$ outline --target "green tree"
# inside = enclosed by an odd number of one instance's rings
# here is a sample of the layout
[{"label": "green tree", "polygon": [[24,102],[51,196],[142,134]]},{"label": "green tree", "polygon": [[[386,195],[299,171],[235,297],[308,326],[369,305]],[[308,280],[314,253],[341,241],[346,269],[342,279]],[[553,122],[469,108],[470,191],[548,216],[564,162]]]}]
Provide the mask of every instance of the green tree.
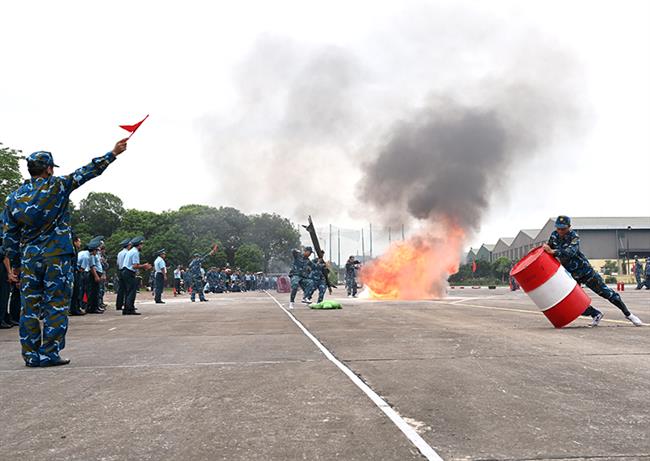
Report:
[{"label": "green tree", "polygon": [[2,201],[1,205],[4,206],[5,199],[10,193],[19,187],[22,181],[22,176],[19,169],[19,160],[24,159],[21,151],[5,147],[0,142],[0,198]]},{"label": "green tree", "polygon": [[512,267],[512,261],[505,257],[499,257],[494,263],[494,271],[496,275],[500,278],[502,282],[505,282],[507,278]]},{"label": "green tree", "polygon": [[259,215],[254,215],[250,217],[250,230],[247,237],[248,241],[257,245],[264,252],[265,265],[264,269],[268,270],[270,262],[289,264],[292,262],[291,250],[300,246],[300,235],[297,228],[288,219],[275,214],[264,213]]},{"label": "green tree", "polygon": [[239,247],[235,253],[235,266],[246,272],[257,272],[263,270],[264,266],[264,255],[261,249],[256,244],[244,244]]},{"label": "green tree", "polygon": [[601,269],[604,275],[612,275],[613,272],[617,272],[618,268],[616,262],[611,260],[606,260],[603,265]]},{"label": "green tree", "polygon": [[125,211],[122,200],[114,194],[101,192],[90,192],[86,198],[80,201],[79,209],[74,214],[76,218],[72,221],[85,226],[88,232],[93,235],[103,235],[108,238],[118,229]]}]

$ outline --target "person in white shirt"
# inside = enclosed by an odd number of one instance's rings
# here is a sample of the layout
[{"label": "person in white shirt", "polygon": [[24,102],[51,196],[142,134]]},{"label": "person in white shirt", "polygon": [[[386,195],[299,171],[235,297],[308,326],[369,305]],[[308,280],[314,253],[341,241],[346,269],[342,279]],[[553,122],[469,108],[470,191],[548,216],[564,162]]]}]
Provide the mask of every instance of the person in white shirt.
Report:
[{"label": "person in white shirt", "polygon": [[166,255],[165,249],[161,249],[156,253],[157,257],[154,262],[155,280],[155,303],[164,304],[164,301],[162,301],[162,294],[167,277],[167,271],[165,259]]},{"label": "person in white shirt", "polygon": [[180,294],[181,288],[182,272],[180,264],[174,271],[174,296],[176,296]]},{"label": "person in white shirt", "polygon": [[124,266],[124,260],[127,253],[132,248],[131,243],[131,239],[129,238],[120,242],[122,249],[117,256],[117,270],[118,278],[117,289],[116,310],[122,310],[124,305],[126,290],[126,285],[123,279],[122,274],[122,270]]},{"label": "person in white shirt", "polygon": [[149,270],[153,267],[148,263],[140,264],[140,251],[144,242],[144,237],[135,237],[131,242],[132,247],[125,256],[123,264],[123,276],[126,287],[126,291],[125,304],[121,315],[140,315],[135,308],[135,300],[137,292],[138,284],[135,272],[139,269]]}]

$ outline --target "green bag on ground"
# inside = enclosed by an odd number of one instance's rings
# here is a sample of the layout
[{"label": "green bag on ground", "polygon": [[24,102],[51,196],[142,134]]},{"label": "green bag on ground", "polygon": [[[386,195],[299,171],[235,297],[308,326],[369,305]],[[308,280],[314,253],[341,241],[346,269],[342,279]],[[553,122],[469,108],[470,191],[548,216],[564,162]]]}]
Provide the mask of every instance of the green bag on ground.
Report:
[{"label": "green bag on ground", "polygon": [[341,303],[334,301],[323,301],[325,302],[317,303],[313,303],[308,306],[312,309],[341,309],[342,307]]}]

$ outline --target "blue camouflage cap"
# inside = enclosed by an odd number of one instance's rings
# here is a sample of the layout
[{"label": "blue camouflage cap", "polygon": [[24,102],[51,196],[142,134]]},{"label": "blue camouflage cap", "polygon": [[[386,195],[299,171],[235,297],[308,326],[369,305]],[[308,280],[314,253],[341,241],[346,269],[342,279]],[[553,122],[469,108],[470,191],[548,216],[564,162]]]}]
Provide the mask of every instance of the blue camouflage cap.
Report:
[{"label": "blue camouflage cap", "polygon": [[37,162],[42,163],[47,166],[58,167],[53,161],[53,157],[51,153],[46,151],[38,151],[31,154],[27,157],[27,163]]},{"label": "blue camouflage cap", "polygon": [[166,250],[164,248],[159,250],[154,254],[159,255],[166,254]]},{"label": "blue camouflage cap", "polygon": [[120,246],[125,247],[129,245],[132,239],[128,238],[126,239],[125,239],[120,242]]},{"label": "blue camouflage cap", "polygon": [[555,222],[555,227],[559,229],[563,229],[567,228],[571,226],[571,219],[567,216],[562,215],[558,216]]},{"label": "blue camouflage cap", "polygon": [[305,246],[304,249],[304,251],[308,251],[312,253],[313,253],[313,251],[312,247],[308,246]]},{"label": "blue camouflage cap", "polygon": [[145,240],[143,236],[139,236],[135,237],[130,241],[131,245],[136,246],[142,244]]},{"label": "blue camouflage cap", "polygon": [[88,250],[91,251],[98,250],[101,245],[101,241],[93,240],[91,240],[87,245]]}]

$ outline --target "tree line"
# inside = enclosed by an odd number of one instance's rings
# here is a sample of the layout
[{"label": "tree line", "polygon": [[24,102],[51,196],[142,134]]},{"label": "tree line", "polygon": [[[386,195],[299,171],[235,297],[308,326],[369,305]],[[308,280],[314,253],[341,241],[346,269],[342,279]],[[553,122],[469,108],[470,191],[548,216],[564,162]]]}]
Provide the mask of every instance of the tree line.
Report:
[{"label": "tree line", "polygon": [[501,285],[509,283],[509,273],[514,263],[508,258],[502,257],[493,262],[481,260],[476,260],[475,272],[473,262],[461,265],[458,272],[449,277],[449,283],[452,285]]},{"label": "tree line", "polygon": [[[247,215],[232,207],[215,207],[193,204],[183,206],[176,210],[164,211],[159,213],[134,209],[126,209],[121,198],[111,193],[101,192],[91,192],[76,206],[70,201],[71,221],[74,233],[80,237],[83,245],[96,235],[103,235],[111,265],[111,273],[115,270],[113,257],[121,249],[119,243],[124,239],[142,235],[146,239],[142,256],[142,260],[153,261],[158,250],[165,248],[170,265],[187,265],[194,252],[206,254],[214,243],[220,247],[216,254],[206,260],[206,265],[211,266],[239,268],[247,272],[286,272],[292,260],[291,249],[300,247],[300,237],[298,229],[290,220],[279,215],[266,213]],[[19,187],[23,180],[19,167],[19,161],[24,159],[21,151],[9,148],[0,144],[0,196],[3,208],[6,196]]]},{"label": "tree line", "polygon": [[71,214],[73,231],[85,242],[97,235],[103,235],[108,255],[115,255],[120,249],[119,242],[141,234],[146,239],[141,260],[154,261],[157,250],[166,249],[167,259],[173,265],[187,265],[194,253],[206,254],[214,243],[218,245],[219,250],[205,261],[207,266],[238,268],[247,272],[279,272],[288,270],[292,258],[291,249],[299,247],[300,239],[298,230],[288,219],[278,215],[266,213],[247,215],[232,207],[214,207],[202,205],[185,205],[176,210],[164,211],[159,213],[134,209],[125,209],[122,200],[115,194],[92,192],[79,202],[79,207],[73,207]]}]

